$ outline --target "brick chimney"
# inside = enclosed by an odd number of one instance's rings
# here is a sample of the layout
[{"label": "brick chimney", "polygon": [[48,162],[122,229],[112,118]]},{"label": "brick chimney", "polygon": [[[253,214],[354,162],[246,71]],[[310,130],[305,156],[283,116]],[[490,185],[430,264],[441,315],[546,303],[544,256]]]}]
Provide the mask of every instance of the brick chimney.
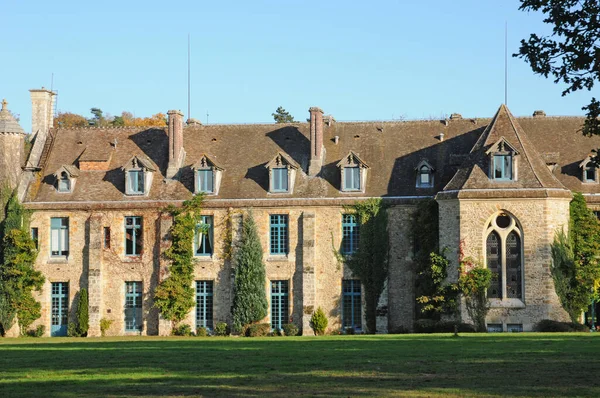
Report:
[{"label": "brick chimney", "polygon": [[34,135],[40,132],[45,135],[49,129],[53,127],[54,108],[56,94],[53,92],[42,87],[41,89],[31,89],[30,91],[32,106],[32,132]]},{"label": "brick chimney", "polygon": [[168,127],[169,149],[169,155],[167,172],[166,178],[173,178],[182,166],[185,158],[185,151],[183,147],[183,112],[176,110],[171,110],[167,112],[168,116]]},{"label": "brick chimney", "polygon": [[317,107],[312,107],[309,109],[310,115],[310,152],[309,175],[314,176],[320,172],[323,160],[323,110]]}]

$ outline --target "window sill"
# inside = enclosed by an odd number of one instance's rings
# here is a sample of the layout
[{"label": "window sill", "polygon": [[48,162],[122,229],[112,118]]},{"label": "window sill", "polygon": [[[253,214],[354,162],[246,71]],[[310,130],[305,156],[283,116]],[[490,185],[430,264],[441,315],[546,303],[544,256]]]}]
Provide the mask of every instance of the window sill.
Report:
[{"label": "window sill", "polygon": [[195,254],[194,259],[200,262],[211,262],[215,260],[215,258],[214,254],[210,255],[196,255]]},{"label": "window sill", "polygon": [[270,262],[288,262],[289,260],[289,256],[288,254],[278,255],[271,254],[270,256],[265,259],[265,261]]},{"label": "window sill", "polygon": [[521,309],[526,307],[525,303],[520,299],[513,298],[501,299],[496,298],[493,298],[489,299],[491,309],[492,308],[514,308]]},{"label": "window sill", "polygon": [[349,194],[364,193],[364,191],[359,189],[360,190],[341,190],[340,193],[345,194]]},{"label": "window sill", "polygon": [[68,257],[66,256],[58,256],[54,257],[49,257],[47,261],[48,264],[67,264],[68,262]]},{"label": "window sill", "polygon": [[142,256],[141,254],[139,255],[124,255],[123,258],[123,262],[132,262],[130,263],[141,262],[142,260]]}]

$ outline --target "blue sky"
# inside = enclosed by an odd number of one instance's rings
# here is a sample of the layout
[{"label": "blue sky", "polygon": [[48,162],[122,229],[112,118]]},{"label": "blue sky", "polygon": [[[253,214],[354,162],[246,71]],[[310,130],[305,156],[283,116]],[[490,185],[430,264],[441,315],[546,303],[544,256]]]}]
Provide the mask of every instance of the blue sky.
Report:
[{"label": "blue sky", "polygon": [[[436,118],[456,112],[466,117],[491,117],[504,98],[504,23],[508,21],[508,54],[518,50],[519,40],[534,32],[548,32],[540,14],[519,12],[517,0],[391,1],[199,1],[107,0],[100,2],[70,1],[4,0],[0,9],[3,35],[0,59],[0,97],[8,99],[10,109],[20,115],[24,130],[31,130],[29,88],[49,87],[54,72],[53,88],[58,91],[58,110],[88,115],[92,106],[114,115],[126,110],[142,117],[176,108],[187,113],[187,34],[192,36],[192,117],[212,123],[272,122],[271,113],[281,104],[298,120],[306,120],[309,106],[318,106],[338,120],[374,120]],[[586,91],[561,97],[563,87],[533,73],[523,60],[510,57],[508,106],[515,115],[531,115],[535,109],[544,109],[548,115],[579,115],[593,94]]]}]

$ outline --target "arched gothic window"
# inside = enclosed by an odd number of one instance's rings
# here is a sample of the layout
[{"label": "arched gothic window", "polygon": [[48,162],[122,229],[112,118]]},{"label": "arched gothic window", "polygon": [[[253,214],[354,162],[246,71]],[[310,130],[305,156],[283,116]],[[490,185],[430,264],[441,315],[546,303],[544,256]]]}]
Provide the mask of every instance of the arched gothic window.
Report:
[{"label": "arched gothic window", "polygon": [[522,233],[515,218],[507,213],[501,212],[492,218],[486,229],[486,264],[492,273],[492,282],[488,291],[488,298],[509,299],[523,299],[523,278]]}]

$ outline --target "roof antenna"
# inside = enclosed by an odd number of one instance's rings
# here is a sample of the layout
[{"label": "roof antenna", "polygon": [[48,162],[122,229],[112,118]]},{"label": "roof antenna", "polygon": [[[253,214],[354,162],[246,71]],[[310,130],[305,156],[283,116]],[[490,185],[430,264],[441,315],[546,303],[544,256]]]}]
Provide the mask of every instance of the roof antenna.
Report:
[{"label": "roof antenna", "polygon": [[206,123],[208,126],[209,114],[207,109],[206,118]]},{"label": "roof antenna", "polygon": [[504,84],[505,88],[504,103],[506,107],[507,105],[507,81],[508,77],[507,70],[507,22],[505,19],[505,75]]},{"label": "roof antenna", "polygon": [[191,71],[190,64],[191,44],[190,34],[188,32],[188,70],[188,74],[187,78],[188,82],[188,93],[187,91],[188,99],[188,113],[187,117],[189,121],[191,118],[191,84],[190,69]]}]

